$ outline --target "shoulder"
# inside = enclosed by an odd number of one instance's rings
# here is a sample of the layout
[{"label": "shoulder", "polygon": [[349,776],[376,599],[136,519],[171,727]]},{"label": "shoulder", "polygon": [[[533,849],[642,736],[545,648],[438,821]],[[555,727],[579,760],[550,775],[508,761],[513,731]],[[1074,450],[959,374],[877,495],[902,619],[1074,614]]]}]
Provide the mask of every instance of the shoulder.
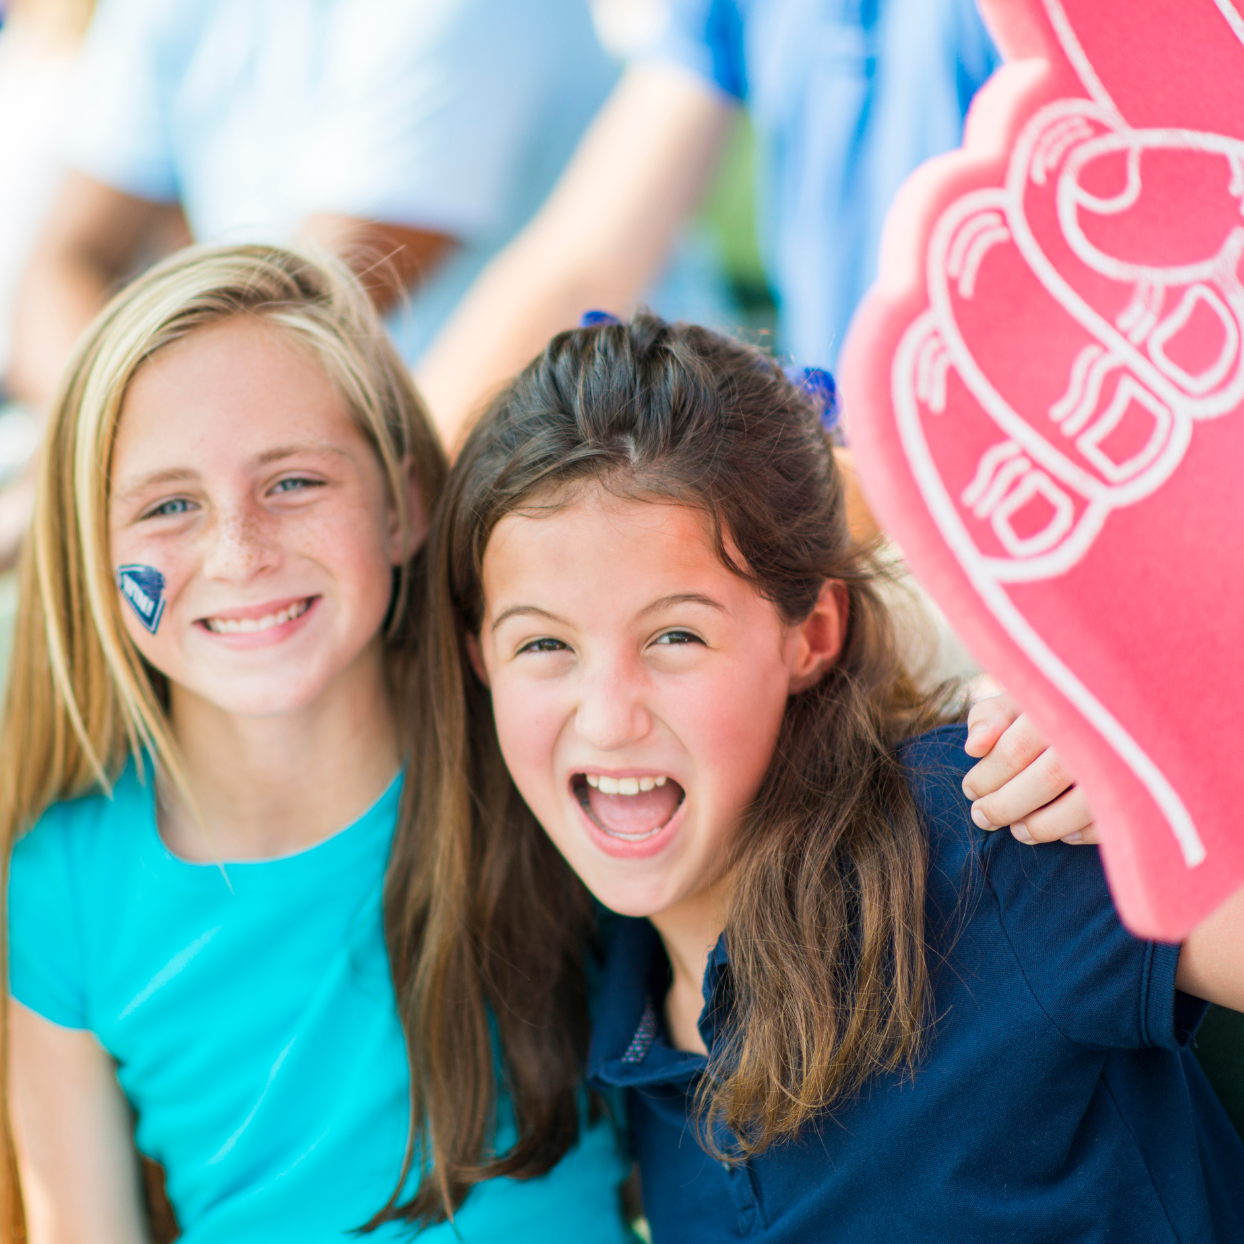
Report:
[{"label": "shoulder", "polygon": [[959,785],[974,761],[964,753],[965,726],[946,726],[904,742],[898,752],[928,831],[930,848],[929,910],[958,915],[953,929],[971,942],[995,945],[1012,967],[994,959],[991,971],[1014,977],[1066,1039],[1094,1048],[1176,1047],[1185,1042],[1197,1019],[1178,1004],[1175,987],[1178,947],[1142,941],[1125,929],[1113,903],[1098,850],[1056,843],[1031,847],[1017,841],[1007,829],[983,832],[970,819],[969,804]]},{"label": "shoulder", "polygon": [[524,67],[518,62],[519,53],[535,55],[543,61],[554,61],[566,49],[586,37],[594,39],[590,10],[579,0],[546,0],[538,6],[515,5],[512,0],[430,0],[416,6],[395,4],[393,0],[368,0],[361,10],[357,3],[345,5],[341,16],[354,26],[355,42],[383,56],[388,54],[367,36],[371,25],[360,20],[364,13],[384,24],[387,34],[384,47],[397,54],[419,58],[443,56],[466,64],[504,51],[517,71]]},{"label": "shoulder", "polygon": [[896,751],[928,835],[931,863],[937,873],[955,875],[980,848],[983,835],[970,819],[970,803],[962,789],[963,777],[976,762],[964,751],[966,725],[956,723],[942,726],[903,741]]},{"label": "shoulder", "polygon": [[124,903],[125,880],[139,859],[143,798],[152,799],[127,769],[109,795],[99,792],[53,804],[15,845],[10,860],[7,903],[9,985],[13,997],[51,1022],[67,1028],[88,1028],[90,947],[102,945],[100,921],[114,903]]},{"label": "shoulder", "polygon": [[906,739],[898,747],[897,756],[908,775],[909,782],[923,810],[930,814],[946,814],[967,804],[961,786],[963,777],[976,762],[964,751],[967,729],[963,723],[952,723],[938,727],[923,734]]},{"label": "shoulder", "polygon": [[746,56],[744,46],[745,0],[674,0],[669,6],[665,27],[639,59],[673,62],[712,83],[715,87],[738,101],[747,97]]},{"label": "shoulder", "polygon": [[11,875],[14,881],[52,870],[99,874],[107,856],[115,857],[122,841],[137,841],[145,805],[149,807],[152,800],[151,792],[141,784],[131,766],[123,771],[110,792],[98,790],[51,805],[15,844],[12,852]]},{"label": "shoulder", "polygon": [[213,6],[204,0],[105,0],[98,7],[87,37],[86,48],[93,56],[118,55],[132,68],[134,53],[140,48],[149,53],[171,53],[199,39],[215,17]]}]

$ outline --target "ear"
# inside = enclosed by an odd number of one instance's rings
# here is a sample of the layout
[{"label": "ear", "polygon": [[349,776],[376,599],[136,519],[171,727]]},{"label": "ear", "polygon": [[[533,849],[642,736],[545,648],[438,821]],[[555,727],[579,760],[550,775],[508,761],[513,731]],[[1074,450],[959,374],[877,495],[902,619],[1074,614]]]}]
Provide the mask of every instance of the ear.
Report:
[{"label": "ear", "polygon": [[396,504],[390,503],[390,559],[393,565],[400,565],[408,561],[422,545],[427,536],[429,520],[418,481],[418,474],[413,457],[409,455],[402,461],[400,474],[406,517],[404,524],[399,521],[399,508]]},{"label": "ear", "polygon": [[465,641],[468,659],[474,671],[481,682],[485,687],[489,688],[490,684],[480,645],[477,637],[473,634],[467,634]]},{"label": "ear", "polygon": [[848,610],[848,593],[842,581],[830,580],[823,585],[817,601],[809,615],[792,630],[788,638],[790,665],[789,693],[793,695],[815,685],[837,661],[845,638]]}]

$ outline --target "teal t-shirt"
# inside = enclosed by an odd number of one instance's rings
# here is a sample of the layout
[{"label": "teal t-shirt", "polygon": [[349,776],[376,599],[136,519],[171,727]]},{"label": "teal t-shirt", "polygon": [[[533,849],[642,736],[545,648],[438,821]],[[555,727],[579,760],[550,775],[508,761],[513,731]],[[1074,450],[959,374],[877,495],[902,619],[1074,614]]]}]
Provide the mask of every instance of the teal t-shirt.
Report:
[{"label": "teal t-shirt", "polygon": [[[185,1244],[341,1244],[388,1201],[400,1173],[408,1130],[409,1076],[382,930],[381,888],[398,810],[400,778],[360,820],[310,850],[270,861],[195,865],[170,855],[157,831],[153,794],[129,766],[108,798],[101,794],[54,805],[14,848],[9,882],[10,986],[13,998],[59,1026],[90,1030],[117,1062],[119,1081],[136,1113],[138,1149],[163,1164]],[[532,1181],[495,1180],[474,1190],[451,1224],[430,1227],[420,1240],[533,1242],[559,1238],[615,1244],[630,1239],[620,1217],[618,1187],[627,1172],[610,1122],[586,1126],[581,1141],[550,1174]],[[367,1238],[386,1243],[410,1235],[406,1225],[391,1224]],[[496,1145],[503,1151],[514,1138],[503,1107]]]}]

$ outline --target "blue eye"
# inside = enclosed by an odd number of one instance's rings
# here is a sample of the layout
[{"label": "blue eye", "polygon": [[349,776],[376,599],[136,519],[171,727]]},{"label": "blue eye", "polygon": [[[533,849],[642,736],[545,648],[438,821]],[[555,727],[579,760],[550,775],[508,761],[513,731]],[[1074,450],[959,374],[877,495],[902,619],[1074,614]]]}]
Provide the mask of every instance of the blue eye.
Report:
[{"label": "blue eye", "polygon": [[529,642],[520,649],[520,653],[531,652],[551,652],[568,650],[568,645],[557,639],[544,637]]},{"label": "blue eye", "polygon": [[676,629],[663,633],[654,642],[658,644],[675,645],[698,644],[703,645],[703,641],[700,637],[689,631]]},{"label": "blue eye", "polygon": [[155,507],[142,517],[151,518],[181,515],[190,511],[192,504],[187,498],[173,498]]},{"label": "blue eye", "polygon": [[321,482],[303,477],[291,477],[279,481],[273,488],[273,492],[292,492],[320,486]]}]

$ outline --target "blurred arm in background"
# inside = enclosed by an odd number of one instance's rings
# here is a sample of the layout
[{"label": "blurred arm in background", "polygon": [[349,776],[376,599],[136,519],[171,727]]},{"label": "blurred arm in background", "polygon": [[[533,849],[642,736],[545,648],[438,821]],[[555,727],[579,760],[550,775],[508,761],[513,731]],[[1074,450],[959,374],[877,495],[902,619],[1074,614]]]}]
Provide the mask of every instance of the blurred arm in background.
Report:
[{"label": "blurred arm in background", "polygon": [[530,224],[483,272],[424,358],[417,379],[447,445],[454,446],[479,402],[533,357],[554,333],[575,325],[586,308],[599,307],[626,314],[667,263],[677,237],[707,189],[735,107],[730,99],[697,77],[675,66],[644,64],[628,70],[591,127],[553,193]]},{"label": "blurred arm in background", "polygon": [[366,220],[338,213],[315,213],[307,217],[299,230],[298,240],[331,251],[345,260],[361,279],[377,309],[383,313],[389,310],[411,289],[425,279],[458,244],[457,239],[443,232],[399,224]]},{"label": "blurred arm in background", "polygon": [[35,247],[20,290],[8,384],[13,395],[43,409],[51,401],[62,369],[80,333],[103,306],[118,281],[132,270],[144,241],[161,230],[176,229],[181,215],[176,206],[138,198],[72,170],[66,177]]},{"label": "blurred arm in background", "polygon": [[[34,250],[20,292],[8,386],[14,396],[43,409],[51,402],[62,370],[79,336],[124,279],[133,274],[145,252],[167,252],[191,240],[178,205],[139,198],[72,169],[67,175]],[[440,233],[325,212],[307,217],[299,237],[340,254],[358,270],[380,311],[386,310],[453,246],[453,239]]]}]

